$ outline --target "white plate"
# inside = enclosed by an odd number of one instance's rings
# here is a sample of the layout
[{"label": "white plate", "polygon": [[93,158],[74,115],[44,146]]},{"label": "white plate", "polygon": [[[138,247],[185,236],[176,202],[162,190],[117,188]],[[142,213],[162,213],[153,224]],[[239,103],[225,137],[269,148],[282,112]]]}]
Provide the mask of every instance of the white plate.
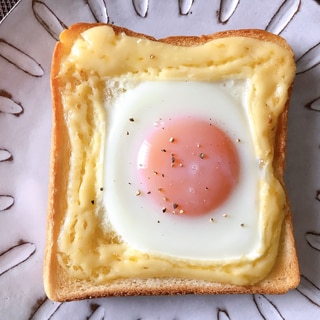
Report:
[{"label": "white plate", "polygon": [[[0,319],[129,319],[320,319],[320,160],[320,112],[320,43],[319,24],[320,8],[319,1],[280,0],[272,1],[254,1],[213,0],[184,1],[172,0],[160,1],[116,0],[41,1],[23,0],[0,25]],[[99,299],[66,303],[53,303],[45,298],[42,281],[42,263],[44,247],[51,120],[51,104],[49,82],[50,63],[53,49],[58,35],[66,26],[79,21],[106,21],[157,37],[172,35],[196,35],[234,28],[262,28],[280,34],[287,39],[296,53],[298,72],[293,92],[289,116],[288,153],[286,180],[293,213],[296,240],[302,276],[300,287],[287,294],[279,296],[249,295],[217,296],[134,297]]]}]

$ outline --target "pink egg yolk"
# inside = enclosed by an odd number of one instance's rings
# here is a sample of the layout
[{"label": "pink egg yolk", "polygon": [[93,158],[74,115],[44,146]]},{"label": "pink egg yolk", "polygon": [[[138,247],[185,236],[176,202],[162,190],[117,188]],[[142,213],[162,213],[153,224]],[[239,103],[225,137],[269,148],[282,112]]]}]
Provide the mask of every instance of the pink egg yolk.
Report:
[{"label": "pink egg yolk", "polygon": [[239,178],[239,159],[237,151],[233,142],[226,133],[217,126],[202,119],[184,117],[163,121],[153,128],[152,132],[147,136],[140,147],[137,160],[137,168],[142,192],[156,203],[162,212],[195,216],[206,214],[222,205],[230,195]]}]

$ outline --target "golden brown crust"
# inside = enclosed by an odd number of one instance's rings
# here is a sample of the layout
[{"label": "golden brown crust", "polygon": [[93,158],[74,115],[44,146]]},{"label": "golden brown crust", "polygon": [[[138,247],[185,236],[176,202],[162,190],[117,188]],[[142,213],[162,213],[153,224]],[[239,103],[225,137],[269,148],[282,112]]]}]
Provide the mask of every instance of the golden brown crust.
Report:
[{"label": "golden brown crust", "polygon": [[[44,281],[47,294],[52,300],[63,301],[82,299],[90,297],[96,297],[130,295],[190,294],[257,293],[280,294],[297,286],[299,281],[299,271],[294,242],[290,208],[287,208],[282,231],[278,256],[276,264],[267,278],[253,286],[238,286],[194,280],[172,279],[139,279],[119,280],[110,285],[92,286],[88,282],[70,279],[65,271],[58,263],[56,253],[57,249],[56,242],[59,236],[59,230],[66,205],[65,193],[68,168],[68,162],[64,159],[69,159],[70,153],[70,146],[63,112],[61,99],[58,89],[60,80],[57,76],[59,72],[61,59],[68,54],[75,39],[77,39],[83,31],[101,24],[77,24],[70,27],[67,32],[61,33],[61,41],[57,45],[54,52],[51,77],[53,110],[53,119],[49,199],[47,229],[47,242],[44,266]],[[193,46],[202,44],[213,39],[232,36],[256,38],[265,41],[273,42],[291,51],[285,40],[277,36],[261,30],[238,30],[221,32],[211,35],[196,37],[170,37],[158,40],[167,43],[183,46]],[[283,175],[285,163],[286,137],[286,126],[289,101],[287,101],[286,108],[278,119],[275,147],[274,167],[277,178],[283,183]],[[123,32],[127,35],[154,40],[152,37],[137,33],[121,27],[111,26],[117,34]]]}]

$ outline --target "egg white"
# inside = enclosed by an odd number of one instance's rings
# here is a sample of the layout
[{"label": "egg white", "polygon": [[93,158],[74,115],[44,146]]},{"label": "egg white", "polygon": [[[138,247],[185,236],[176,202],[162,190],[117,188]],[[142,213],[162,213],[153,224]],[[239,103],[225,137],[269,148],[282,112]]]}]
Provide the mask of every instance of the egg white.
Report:
[{"label": "egg white", "polygon": [[[133,248],[148,253],[171,256],[182,259],[214,261],[228,259],[237,259],[244,256],[251,257],[255,256],[260,243],[259,216],[258,212],[259,200],[258,188],[260,171],[258,161],[255,156],[246,104],[249,81],[208,82],[186,81],[155,81],[141,83],[128,89],[112,101],[112,105],[107,107],[108,125],[105,152],[104,185],[105,183],[104,203],[109,221],[114,229],[123,241]],[[136,160],[139,148],[145,136],[161,119],[185,116],[185,115],[211,119],[228,134],[235,144],[240,160],[240,172],[239,183],[227,200],[222,206],[206,215],[198,217],[186,217],[160,212],[144,194],[136,195],[140,184],[137,179]]]}]

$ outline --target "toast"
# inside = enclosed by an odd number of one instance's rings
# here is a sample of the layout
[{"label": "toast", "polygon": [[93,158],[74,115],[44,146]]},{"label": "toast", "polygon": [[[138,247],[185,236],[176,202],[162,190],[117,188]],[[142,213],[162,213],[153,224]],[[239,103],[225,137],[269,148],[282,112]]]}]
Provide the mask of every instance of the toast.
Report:
[{"label": "toast", "polygon": [[[294,55],[286,41],[280,37],[261,30],[235,30],[197,37],[184,36],[164,38],[160,40],[119,27],[101,24],[90,24],[80,23],[72,26],[61,34],[53,55],[51,78],[53,109],[53,120],[46,248],[44,262],[44,286],[49,298],[56,301],[66,301],[96,297],[128,295],[256,293],[275,294],[283,293],[297,286],[299,281],[299,270],[293,235],[291,214],[283,180],[285,160],[287,118],[290,95],[295,73]],[[249,95],[253,106],[260,99],[259,103],[265,106],[258,113],[249,105],[253,125],[252,129],[256,155],[260,158],[260,164],[267,167],[270,172],[267,185],[275,200],[264,199],[260,201],[264,207],[260,224],[268,231],[263,231],[265,251],[253,260],[248,259],[237,266],[237,262],[220,261],[198,266],[197,261],[187,262],[145,253],[132,248],[117,233],[108,219],[103,199],[104,183],[103,175],[105,134],[109,130],[105,108],[128,89],[119,88],[119,83],[124,84],[130,89],[133,82],[156,80],[160,72],[164,80],[183,81],[187,79],[195,80],[189,74],[191,68],[198,70],[196,80],[214,82],[223,80],[249,78],[251,82],[258,81],[265,94],[258,97]],[[190,61],[186,53],[185,60],[166,58],[172,50],[178,50],[196,50]],[[101,51],[95,55],[85,48],[86,43],[96,43]],[[121,41],[127,41],[127,45],[119,51],[113,51]],[[134,52],[144,53],[147,59],[138,63],[139,55]],[[262,80],[267,74],[271,80],[265,84]],[[104,60],[103,64],[96,62],[100,59]],[[96,28],[102,31],[96,35]],[[137,262],[142,266],[136,268]],[[270,217],[265,212],[271,212]],[[275,205],[270,207],[269,202]]]}]

